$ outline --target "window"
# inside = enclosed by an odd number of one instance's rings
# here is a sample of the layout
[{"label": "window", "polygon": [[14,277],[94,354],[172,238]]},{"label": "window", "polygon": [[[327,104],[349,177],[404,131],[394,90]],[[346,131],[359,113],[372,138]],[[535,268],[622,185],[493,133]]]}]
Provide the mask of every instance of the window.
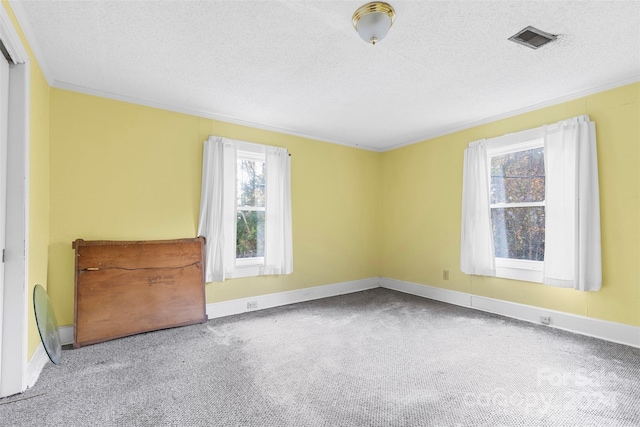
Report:
[{"label": "window", "polygon": [[205,237],[205,281],[210,282],[223,281],[230,278],[238,278],[262,275],[278,275],[291,274],[293,270],[290,171],[290,159],[288,151],[284,148],[251,143],[211,135],[204,145],[201,202],[198,229],[198,235]]},{"label": "window", "polygon": [[238,151],[237,155],[236,180],[237,207],[236,234],[236,265],[262,264],[264,260],[265,226],[265,161],[264,154],[244,151]]},{"label": "window", "polygon": [[470,142],[464,153],[462,196],[460,268],[465,274],[503,277],[536,282],[583,291],[598,291],[602,285],[601,248],[597,158],[595,124],[586,116],[579,116],[548,125],[495,138]]},{"label": "window", "polygon": [[535,139],[524,143],[510,144],[497,148],[487,150],[490,191],[491,227],[495,258],[496,276],[531,281],[541,281],[544,257],[545,231],[545,185],[544,144],[542,139]]}]

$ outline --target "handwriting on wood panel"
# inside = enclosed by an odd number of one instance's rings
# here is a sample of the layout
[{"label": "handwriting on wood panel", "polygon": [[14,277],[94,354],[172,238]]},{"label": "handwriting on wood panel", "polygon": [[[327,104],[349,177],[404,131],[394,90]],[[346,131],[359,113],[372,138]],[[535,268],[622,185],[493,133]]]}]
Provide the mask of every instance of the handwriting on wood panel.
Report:
[{"label": "handwriting on wood panel", "polygon": [[175,285],[175,280],[173,276],[174,275],[157,275],[155,276],[149,276],[147,282],[148,286],[159,285]]}]

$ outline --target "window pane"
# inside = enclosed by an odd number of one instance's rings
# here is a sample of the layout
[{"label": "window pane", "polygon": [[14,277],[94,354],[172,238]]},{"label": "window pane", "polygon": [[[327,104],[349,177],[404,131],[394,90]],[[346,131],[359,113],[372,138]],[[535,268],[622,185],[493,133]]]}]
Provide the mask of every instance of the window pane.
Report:
[{"label": "window pane", "polygon": [[237,217],[237,235],[236,258],[241,258],[264,257],[264,233],[265,211],[256,211],[238,210]]},{"label": "window pane", "polygon": [[539,147],[533,149],[491,157],[491,203],[507,203],[540,202],[545,200],[544,188],[545,184],[544,155],[544,147]]},{"label": "window pane", "polygon": [[265,163],[252,160],[238,159],[237,172],[237,200],[238,206],[246,206],[265,207]]},{"label": "window pane", "polygon": [[492,224],[495,252],[495,257],[540,261],[544,261],[545,229],[545,214],[544,207],[519,207],[515,208],[492,208]]}]

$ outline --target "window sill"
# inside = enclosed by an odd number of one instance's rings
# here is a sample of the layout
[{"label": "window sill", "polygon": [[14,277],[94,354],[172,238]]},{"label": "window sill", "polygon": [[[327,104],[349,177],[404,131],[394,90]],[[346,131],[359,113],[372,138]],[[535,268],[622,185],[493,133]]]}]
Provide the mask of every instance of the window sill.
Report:
[{"label": "window sill", "polygon": [[236,267],[234,271],[233,278],[237,278],[254,277],[263,274],[264,268],[264,260],[263,256],[258,258],[240,258],[236,259]]},{"label": "window sill", "polygon": [[544,262],[537,261],[517,260],[501,258],[496,258],[496,277],[529,282],[542,283]]}]

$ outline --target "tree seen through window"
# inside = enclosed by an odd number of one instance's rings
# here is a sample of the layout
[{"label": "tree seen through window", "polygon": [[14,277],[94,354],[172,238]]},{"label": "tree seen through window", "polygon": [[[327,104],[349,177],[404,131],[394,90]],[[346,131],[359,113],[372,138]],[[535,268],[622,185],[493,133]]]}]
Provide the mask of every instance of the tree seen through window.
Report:
[{"label": "tree seen through window", "polygon": [[531,149],[508,153],[491,157],[490,171],[491,175],[490,190],[493,237],[496,257],[525,260],[544,261],[545,227],[545,188],[544,147],[538,147]]},{"label": "tree seen through window", "polygon": [[252,258],[264,256],[264,235],[265,213],[265,165],[264,161],[243,158],[239,158],[237,165],[237,212],[236,235],[236,258]]}]

